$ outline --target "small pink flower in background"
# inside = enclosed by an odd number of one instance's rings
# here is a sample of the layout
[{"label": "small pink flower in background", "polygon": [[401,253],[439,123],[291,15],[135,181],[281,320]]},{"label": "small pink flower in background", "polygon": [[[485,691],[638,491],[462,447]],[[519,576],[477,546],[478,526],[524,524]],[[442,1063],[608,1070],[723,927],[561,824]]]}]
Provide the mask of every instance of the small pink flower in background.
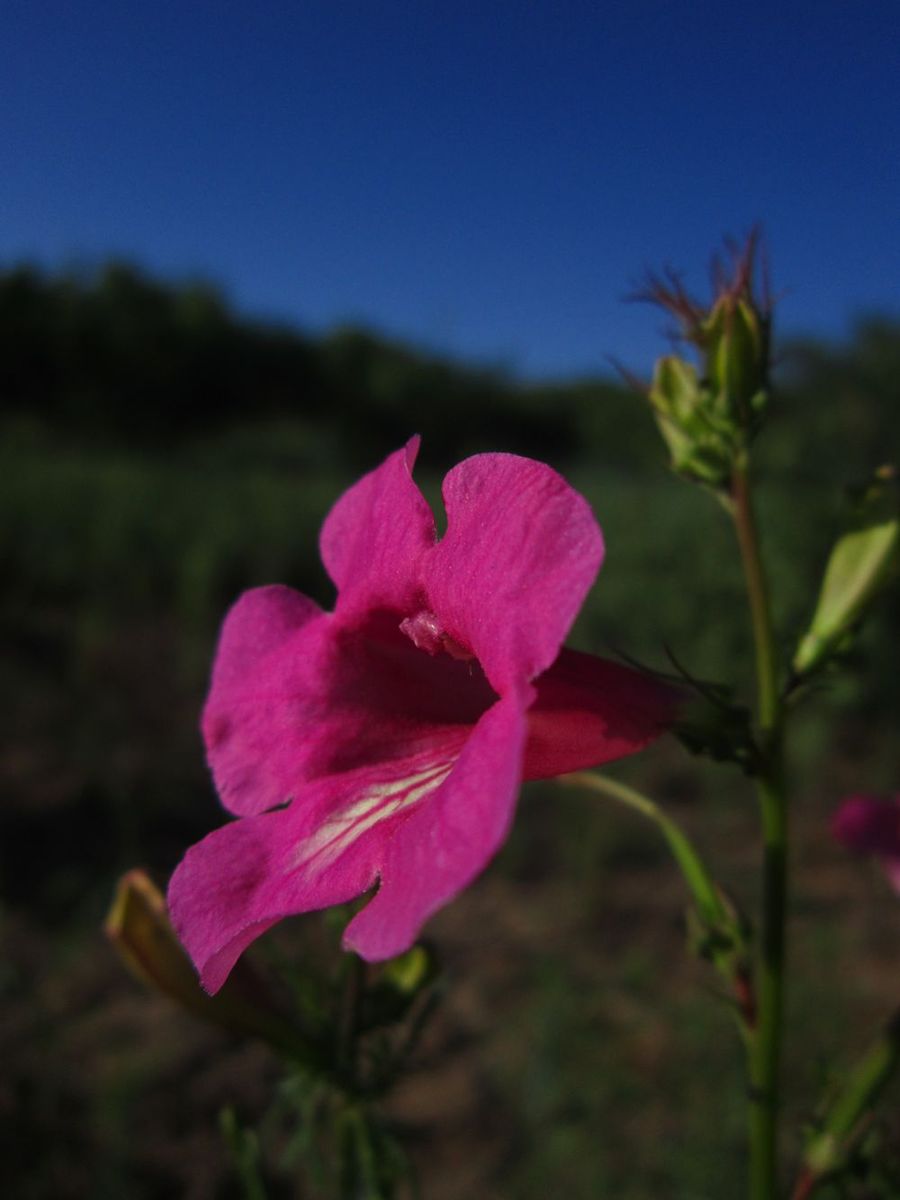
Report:
[{"label": "small pink flower in background", "polygon": [[900,794],[888,798],[869,795],[854,795],[844,800],[832,819],[832,831],[837,840],[858,853],[873,855],[879,859],[891,885],[896,891],[900,892]]},{"label": "small pink flower in background", "polygon": [[600,567],[604,544],[588,503],[548,466],[516,456],[484,453],[459,463],[443,482],[448,531],[438,540],[432,512],[411,476],[419,439],[414,439],[341,496],[324,522],[320,542],[323,560],[338,592],[334,613],[323,612],[311,599],[280,585],[252,590],[238,600],[223,625],[202,724],[209,760],[222,804],[240,819],[214,832],[188,851],[172,878],[168,898],[172,919],[208,990],[215,993],[246,946],[281,918],[349,901],[380,885],[346,930],[345,944],[370,961],[389,958],[410,948],[424,922],[482,871],[507,836],[521,781],[557,775],[632,754],[660,734],[673,720],[676,697],[668,688],[626,667],[560,648]]}]

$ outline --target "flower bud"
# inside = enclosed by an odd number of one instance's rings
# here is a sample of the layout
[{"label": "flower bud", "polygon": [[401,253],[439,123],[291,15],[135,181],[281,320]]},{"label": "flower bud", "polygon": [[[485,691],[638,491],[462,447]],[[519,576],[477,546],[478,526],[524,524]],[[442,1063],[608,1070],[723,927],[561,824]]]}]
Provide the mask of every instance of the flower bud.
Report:
[{"label": "flower bud", "polygon": [[375,981],[364,996],[360,1024],[365,1031],[399,1023],[435,981],[440,972],[439,964],[433,952],[425,946],[418,944],[405,953],[384,963]]},{"label": "flower bud", "polygon": [[261,1038],[280,1050],[295,1057],[308,1058],[309,1048],[289,1022],[276,1008],[262,980],[246,960],[242,961],[216,996],[210,996],[201,988],[195,971],[169,921],[164,898],[145,872],[136,869],[128,872],[119,881],[113,902],[105,922],[105,932],[130,971],[145,984],[167,996],[195,1016],[235,1033]]},{"label": "flower bud", "polygon": [[718,410],[723,418],[733,417],[746,433],[754,433],[768,400],[769,317],[760,311],[748,294],[727,290],[717,299],[707,319],[700,328],[700,344],[705,353],[706,376]]},{"label": "flower bud", "polygon": [[792,668],[797,675],[809,672],[842,648],[867,610],[883,589],[900,563],[900,491],[897,468],[886,466],[878,469],[869,485],[858,495],[848,526],[833,548],[825,572],[813,619],[796,652]]},{"label": "flower bud", "polygon": [[438,971],[437,963],[433,952],[424,945],[417,944],[404,954],[387,961],[384,965],[382,973],[383,980],[403,995],[414,996],[433,981]]},{"label": "flower bud", "polygon": [[698,367],[675,355],[662,358],[657,365],[649,395],[659,427],[672,455],[672,468],[679,474],[722,490],[728,485],[736,459],[758,430],[769,398],[769,352],[771,309],[767,296],[758,299],[753,283],[757,238],[753,234],[742,251],[730,246],[733,261],[731,272],[714,263],[714,297],[709,307],[691,296],[675,273],[649,277],[648,286],[635,297],[656,303],[676,318],[678,337],[697,351]]},{"label": "flower bud", "polygon": [[670,451],[672,470],[685,477],[715,487],[724,486],[730,477],[734,453],[732,432],[727,422],[720,419],[714,410],[708,389],[702,384],[693,365],[675,356],[667,356],[658,360],[649,395],[659,429]]}]

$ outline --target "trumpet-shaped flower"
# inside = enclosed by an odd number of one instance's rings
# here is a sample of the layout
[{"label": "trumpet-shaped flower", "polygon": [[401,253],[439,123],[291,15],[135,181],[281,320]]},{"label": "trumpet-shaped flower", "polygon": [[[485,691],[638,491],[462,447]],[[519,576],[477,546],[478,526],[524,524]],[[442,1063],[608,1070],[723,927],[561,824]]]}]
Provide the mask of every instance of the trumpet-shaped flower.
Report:
[{"label": "trumpet-shaped flower", "polygon": [[900,894],[900,795],[886,797],[858,794],[845,799],[832,817],[832,831],[837,840],[858,853],[877,857],[893,889]]},{"label": "trumpet-shaped flower", "polygon": [[631,669],[560,647],[602,562],[603,537],[586,501],[548,466],[516,456],[484,453],[461,462],[443,481],[447,533],[438,538],[432,512],[411,476],[418,444],[416,438],[343,494],[326,518],[320,538],[322,558],[338,592],[333,613],[283,585],[253,589],[238,600],[223,624],[202,723],[209,761],[222,804],[237,818],[190,849],[172,877],[168,897],[172,919],[209,992],[218,990],[245,947],[281,918],[353,900],[378,885],[375,895],[347,926],[345,944],[370,961],[395,956],[411,946],[424,922],[480,873],[507,836],[521,781],[554,776],[636,752],[671,724],[675,699],[671,690]]}]

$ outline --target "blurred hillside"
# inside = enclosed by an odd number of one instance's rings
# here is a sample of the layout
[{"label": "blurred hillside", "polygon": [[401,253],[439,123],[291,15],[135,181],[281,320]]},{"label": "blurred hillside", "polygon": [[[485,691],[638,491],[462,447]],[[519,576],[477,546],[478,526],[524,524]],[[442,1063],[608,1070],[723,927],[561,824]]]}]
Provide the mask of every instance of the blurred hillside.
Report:
[{"label": "blurred hillside", "polygon": [[[146,1011],[96,937],[116,873],[143,862],[163,881],[187,845],[222,820],[205,771],[196,725],[218,624],[227,605],[245,587],[281,580],[330,603],[331,589],[317,558],[320,520],[346,485],[417,431],[423,435],[421,482],[434,498],[442,472],[469,452],[503,449],[546,459],[589,496],[606,534],[608,558],[574,638],[598,652],[625,652],[664,667],[667,645],[695,672],[731,680],[749,639],[731,534],[715,504],[667,474],[663,449],[642,399],[606,377],[535,387],[499,370],[473,369],[349,328],[320,339],[237,315],[215,289],[203,284],[170,285],[116,263],[95,274],[47,274],[25,266],[0,274],[0,640],[0,685],[14,700],[0,733],[0,918],[7,948],[0,971],[0,1051],[7,1073],[0,1096],[0,1181],[24,1200],[230,1196],[209,1115],[232,1091],[253,1111],[267,1068],[254,1062],[224,1079],[206,1074],[208,1053],[163,1007],[144,1028]],[[724,1120],[720,1144],[701,1146],[702,1094],[658,1138],[658,1126],[621,1127],[620,1113],[639,1108],[633,1076],[617,1075],[612,1055],[597,1062],[567,998],[585,987],[598,997],[591,1021],[632,1034],[632,1070],[662,1073],[670,1090],[727,1086],[731,1051],[710,1055],[704,1004],[690,978],[664,1011],[692,1033],[689,1062],[644,1035],[658,1023],[654,957],[679,962],[676,883],[647,889],[648,868],[666,870],[640,833],[598,834],[583,804],[529,805],[492,881],[454,909],[495,930],[512,957],[508,973],[493,944],[450,915],[442,927],[470,991],[459,1021],[475,1020],[485,1038],[502,1023],[534,1043],[528,1063],[512,1034],[466,1070],[506,1114],[481,1125],[477,1106],[460,1105],[466,1148],[430,1146],[446,1170],[425,1195],[542,1198],[565,1170],[569,1195],[642,1196],[627,1182],[635,1154],[645,1158],[662,1195],[717,1196],[740,1151],[740,1131]],[[766,549],[775,576],[780,628],[787,646],[801,632],[839,516],[841,490],[900,453],[900,326],[873,316],[841,344],[780,346],[779,391],[758,450]],[[900,675],[896,593],[861,639],[857,674],[824,683],[817,711],[801,728],[797,760],[808,821],[816,829],[843,788],[896,789]],[[728,806],[673,745],[628,766],[698,829],[733,849],[735,879],[746,882],[747,804]],[[845,979],[808,1030],[809,1039],[863,1002]],[[885,988],[881,942],[861,987],[873,1007]],[[562,925],[537,948],[528,921],[559,913]],[[188,1077],[201,1091],[192,1108],[166,1106]],[[597,962],[596,942],[624,947],[624,984],[615,961]],[[718,775],[725,795],[741,794],[741,781]],[[845,923],[821,945],[851,940]],[[532,917],[516,916],[526,883]],[[459,1161],[474,1165],[452,1191]],[[134,1134],[150,1121],[152,1147]],[[820,1048],[809,1044],[800,1077]]]},{"label": "blurred hillside", "polygon": [[[3,413],[41,421],[58,433],[83,441],[147,449],[221,435],[233,428],[286,420],[305,429],[313,442],[322,438],[342,462],[371,464],[416,429],[450,461],[487,444],[563,460],[586,458],[637,468],[658,457],[655,440],[641,405],[619,384],[603,378],[535,387],[518,382],[501,370],[474,369],[391,342],[361,329],[345,328],[317,340],[294,328],[239,317],[215,288],[203,282],[168,285],[126,264],[114,263],[99,271],[50,275],[28,266],[0,272],[0,397]],[[779,348],[782,397],[776,434],[778,466],[802,467],[808,477],[847,477],[864,469],[897,440],[900,325],[875,316],[861,322],[846,345],[798,344]],[[628,365],[649,374],[650,363]]]},{"label": "blurred hillside", "polygon": [[519,388],[498,371],[468,369],[348,327],[316,341],[295,330],[237,318],[214,288],[201,284],[170,287],[124,265],[112,265],[96,274],[48,276],[26,267],[0,275],[0,390],[6,410],[47,420],[55,429],[89,439],[145,448],[222,434],[236,425],[288,419],[302,427],[310,439],[354,465],[369,465],[409,436],[412,427],[439,444],[450,459],[460,458],[478,442],[503,444],[513,451],[571,455],[581,442],[586,395],[620,401],[621,391],[596,382],[586,388]]}]

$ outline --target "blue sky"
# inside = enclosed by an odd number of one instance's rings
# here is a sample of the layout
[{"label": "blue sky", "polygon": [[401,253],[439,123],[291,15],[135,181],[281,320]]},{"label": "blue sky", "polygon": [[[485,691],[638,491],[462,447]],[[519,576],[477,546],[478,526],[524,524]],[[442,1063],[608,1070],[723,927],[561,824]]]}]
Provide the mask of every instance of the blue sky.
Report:
[{"label": "blue sky", "polygon": [[758,220],[767,232],[782,330],[842,335],[861,311],[900,311],[900,14],[896,1],[742,4],[627,2],[324,0],[246,3],[6,0],[0,58],[0,263],[88,264],[116,254],[171,277],[203,275],[220,282],[239,309],[286,318],[314,331],[351,319],[452,354],[507,365],[528,376],[567,375],[604,368],[610,354],[644,373],[663,346],[659,316],[621,300],[646,267],[670,261],[702,288],[710,252],[724,233],[743,234]]}]

